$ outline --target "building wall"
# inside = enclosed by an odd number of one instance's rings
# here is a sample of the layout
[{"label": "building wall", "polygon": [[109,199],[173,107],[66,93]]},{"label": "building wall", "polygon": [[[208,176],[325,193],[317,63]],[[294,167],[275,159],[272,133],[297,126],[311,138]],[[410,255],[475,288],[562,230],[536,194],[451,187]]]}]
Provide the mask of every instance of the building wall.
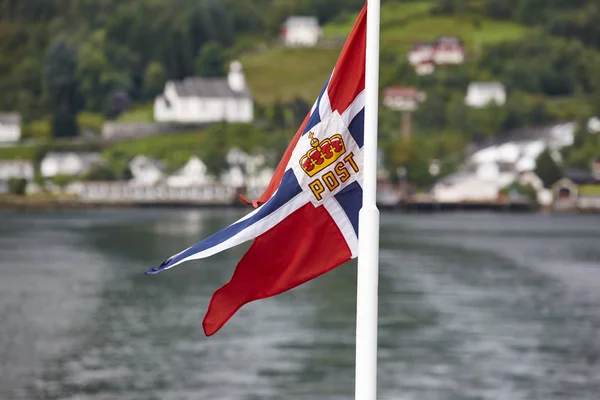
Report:
[{"label": "building wall", "polygon": [[34,176],[34,171],[33,164],[29,162],[4,162],[0,164],[0,181],[7,181],[12,178],[21,178],[29,180],[32,180]]},{"label": "building wall", "polygon": [[122,122],[110,121],[103,123],[101,137],[108,140],[133,138],[156,135],[157,134],[175,131],[181,128],[174,124],[154,123]]},{"label": "building wall", "polygon": [[195,124],[207,123],[224,121],[231,122],[251,122],[253,119],[253,100],[244,98],[240,99],[232,98],[227,99],[189,97],[191,98],[179,98],[171,99],[171,108],[167,108],[165,100],[157,98],[154,105],[155,119],[160,122],[171,122]]},{"label": "building wall", "polygon": [[317,26],[291,26],[286,28],[284,38],[284,42],[286,46],[301,46],[314,47],[318,42],[320,34],[320,28]]},{"label": "building wall", "polygon": [[227,100],[225,121],[230,122],[243,122],[245,123],[253,121],[253,102],[249,99],[230,99]]},{"label": "building wall", "polygon": [[432,194],[435,200],[439,202],[455,203],[466,202],[490,202],[496,200],[499,192],[498,185],[494,182],[489,182],[473,177],[471,177],[450,185],[436,184],[432,190]]},{"label": "building wall", "polygon": [[21,127],[18,125],[4,125],[0,124],[0,143],[14,143],[19,141],[21,136]]},{"label": "building wall", "polygon": [[99,201],[122,202],[132,201],[141,202],[158,202],[165,201],[174,202],[179,201],[186,202],[209,203],[220,203],[227,204],[237,200],[235,188],[226,187],[222,185],[208,185],[180,188],[166,186],[136,187],[123,182],[85,182],[70,186],[70,192],[78,195],[82,201]]},{"label": "building wall", "polygon": [[43,159],[40,165],[41,176],[50,178],[60,174],[68,175],[72,176],[79,175],[87,171],[87,167],[81,158],[75,152],[64,156],[56,157],[48,156]]},{"label": "building wall", "polygon": [[387,107],[396,110],[409,111],[413,111],[417,109],[417,102],[416,98],[412,97],[387,96],[386,96],[383,101],[383,104]]},{"label": "building wall", "polygon": [[499,90],[481,90],[476,88],[474,89],[470,89],[465,100],[466,104],[472,107],[484,107],[492,103],[496,103],[498,105],[504,105],[506,101],[506,95],[505,91]]},{"label": "building wall", "polygon": [[464,52],[460,50],[437,50],[434,55],[433,59],[436,64],[462,64],[464,61]]},{"label": "building wall", "polygon": [[422,62],[432,60],[434,54],[434,50],[433,46],[429,47],[425,47],[418,49],[413,50],[409,52],[408,57],[409,62],[413,65],[416,65]]}]

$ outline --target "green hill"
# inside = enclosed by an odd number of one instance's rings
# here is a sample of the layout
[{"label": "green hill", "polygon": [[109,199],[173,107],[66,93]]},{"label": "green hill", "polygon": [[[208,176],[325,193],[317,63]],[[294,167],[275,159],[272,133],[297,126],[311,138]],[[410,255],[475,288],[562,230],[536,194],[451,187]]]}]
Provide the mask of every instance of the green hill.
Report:
[{"label": "green hill", "polygon": [[[125,159],[135,152],[144,151],[165,159],[172,168],[182,163],[190,153],[239,145],[250,149],[280,148],[298,124],[298,118],[313,101],[331,71],[364,0],[113,0],[93,1],[32,0],[26,1],[0,0],[0,111],[20,111],[24,116],[23,136],[48,144],[0,149],[0,157],[39,157],[43,150],[77,146],[68,140],[59,142],[59,136],[73,136],[82,131],[98,131],[105,118],[127,121],[152,120],[152,101],[168,79],[180,79],[190,75],[220,76],[231,59],[241,59],[257,105],[255,124],[231,127],[217,126],[207,132],[176,135],[170,139],[152,138],[102,149],[122,167]],[[391,85],[416,86],[428,95],[413,116],[413,137],[408,143],[399,138],[400,115],[382,107],[380,114],[381,146],[386,149],[386,162],[392,171],[401,165],[409,168],[409,176],[426,169],[431,158],[441,159],[444,171],[449,171],[460,161],[465,144],[502,139],[505,132],[572,119],[583,120],[600,113],[600,18],[596,0],[382,0],[380,87]],[[468,53],[466,63],[456,66],[439,66],[432,75],[419,77],[407,60],[407,52],[415,41],[431,41],[446,35],[461,37]],[[322,42],[315,48],[288,49],[276,41],[280,25],[289,15],[316,15],[325,32]],[[474,81],[500,81],[506,86],[508,97],[503,107],[469,108],[463,103],[468,84]],[[572,151],[565,152],[566,164],[584,165],[590,153],[600,153],[600,142],[582,134]],[[420,184],[428,184],[427,173],[416,179]]]},{"label": "green hill", "polygon": [[[277,99],[288,100],[298,96],[312,102],[318,93],[334,65],[346,36],[352,28],[358,13],[343,13],[331,22],[323,26],[324,40],[325,44],[315,48],[291,49],[276,45],[265,51],[245,55],[241,59],[246,71],[248,82],[258,102],[267,103]],[[394,63],[381,63],[382,77],[389,77],[397,66],[397,61],[405,59],[407,52],[415,41],[434,41],[438,36],[451,35],[458,36],[464,41],[467,51],[473,56],[480,53],[482,46],[522,38],[528,31],[528,27],[507,21],[498,21],[479,16],[460,15],[456,16],[430,15],[435,3],[426,1],[403,2],[401,3],[387,2],[382,5],[381,14],[381,51],[382,55],[392,58]]]}]

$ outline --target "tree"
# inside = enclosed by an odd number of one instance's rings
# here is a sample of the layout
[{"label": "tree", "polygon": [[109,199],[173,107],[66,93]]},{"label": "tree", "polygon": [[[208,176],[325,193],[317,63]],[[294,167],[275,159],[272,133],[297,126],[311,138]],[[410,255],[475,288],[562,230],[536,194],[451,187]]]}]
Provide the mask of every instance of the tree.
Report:
[{"label": "tree", "polygon": [[46,56],[44,70],[46,82],[46,86],[51,103],[53,116],[52,127],[53,136],[58,137],[71,137],[78,135],[78,127],[76,119],[76,115],[79,106],[77,95],[77,80],[76,76],[77,64],[76,54],[73,48],[69,45],[64,37],[59,37],[50,48]]},{"label": "tree", "polygon": [[73,113],[69,111],[67,107],[63,105],[58,105],[54,107],[54,113],[51,124],[52,130],[52,136],[56,138],[73,137],[78,135],[79,129],[76,117]]},{"label": "tree", "polygon": [[303,122],[305,118],[310,111],[311,107],[305,100],[300,97],[295,97],[293,101],[288,104],[288,108],[292,111],[291,112],[293,119],[291,122],[294,126],[299,125]]},{"label": "tree", "polygon": [[129,108],[131,104],[131,100],[128,93],[123,90],[118,90],[109,96],[107,101],[106,108],[106,116],[111,119],[119,116]]},{"label": "tree", "polygon": [[195,60],[195,64],[196,74],[203,77],[221,77],[226,75],[225,64],[225,58],[222,46],[217,42],[212,41],[205,44],[201,47]]},{"label": "tree", "polygon": [[111,181],[116,180],[117,177],[114,171],[107,165],[98,164],[95,165],[87,172],[83,178],[84,181]]},{"label": "tree", "polygon": [[561,168],[554,159],[548,149],[546,149],[539,155],[536,161],[536,165],[535,172],[540,178],[544,184],[545,187],[549,187],[560,179],[563,175]]},{"label": "tree", "polygon": [[511,16],[514,9],[515,4],[515,0],[485,0],[485,11],[488,16],[495,19],[509,19]]},{"label": "tree", "polygon": [[144,88],[144,96],[151,98],[157,95],[162,92],[166,81],[166,72],[162,64],[157,61],[152,61],[147,67],[145,71],[143,82]]},{"label": "tree", "polygon": [[26,191],[27,181],[26,179],[20,178],[10,178],[8,181],[8,185],[9,193],[20,196],[24,195]]},{"label": "tree", "polygon": [[427,98],[425,102],[421,104],[418,110],[414,114],[414,119],[417,125],[425,129],[440,129],[444,127],[446,123],[446,105],[443,97],[438,91],[432,91],[427,94]]},{"label": "tree", "polygon": [[116,67],[111,60],[109,46],[106,39],[106,33],[102,30],[98,30],[93,33],[79,48],[77,60],[77,76],[79,89],[85,100],[86,108],[93,111],[102,111],[109,95],[116,90],[121,89],[129,89],[131,85],[130,79],[127,72]]},{"label": "tree", "polygon": [[280,99],[276,99],[271,108],[269,118],[270,116],[270,121],[272,126],[276,128],[282,128],[286,127],[285,109]]},{"label": "tree", "polygon": [[72,176],[64,174],[57,174],[52,178],[52,182],[58,186],[63,190],[66,186],[74,180]]}]

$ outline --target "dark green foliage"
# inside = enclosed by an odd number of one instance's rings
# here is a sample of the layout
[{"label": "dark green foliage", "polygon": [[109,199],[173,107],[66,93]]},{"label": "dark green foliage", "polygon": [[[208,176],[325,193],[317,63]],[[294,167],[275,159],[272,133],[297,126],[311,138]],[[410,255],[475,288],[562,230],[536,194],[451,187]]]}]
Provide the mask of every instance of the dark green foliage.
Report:
[{"label": "dark green foliage", "polygon": [[574,168],[584,170],[590,170],[590,165],[600,154],[600,135],[597,133],[590,133],[587,129],[587,120],[581,120],[575,133],[573,146],[563,149],[563,154],[566,166],[570,168]]},{"label": "dark green foliage", "polygon": [[310,111],[311,107],[308,103],[301,98],[297,96],[293,101],[288,104],[287,107],[291,112],[291,117],[290,126],[299,126],[304,120]]},{"label": "dark green foliage", "polygon": [[217,42],[212,41],[205,44],[201,47],[195,60],[195,70],[197,75],[204,77],[222,77],[226,75],[225,60],[223,47]]},{"label": "dark green foliage", "polygon": [[532,186],[528,184],[527,185],[523,185],[516,181],[501,190],[501,193],[506,196],[515,193],[526,197],[530,202],[535,204],[538,202],[536,189]]},{"label": "dark green foliage", "polygon": [[[76,114],[83,109],[114,118],[134,103],[151,99],[162,91],[166,81],[192,75],[225,76],[228,61],[264,42],[271,47],[284,19],[291,15],[315,15],[322,23],[345,18],[363,6],[364,0],[60,0],[0,0],[0,110],[16,109],[22,113],[26,124],[35,120],[51,122],[54,137],[68,137],[78,135]],[[418,77],[406,60],[405,50],[412,38],[398,37],[393,46],[382,41],[381,58],[382,67],[381,88],[392,85],[415,86],[427,93],[427,99],[413,115],[413,142],[398,144],[401,114],[382,108],[380,122],[381,146],[396,154],[385,158],[390,168],[407,165],[409,176],[423,186],[431,181],[426,168],[431,158],[441,159],[444,169],[457,163],[467,142],[502,138],[504,133],[523,127],[600,114],[600,8],[595,0],[435,0],[434,13],[446,15],[439,20],[457,19],[485,31],[491,22],[487,19],[520,21],[530,28],[525,39],[507,43],[499,36],[497,45],[485,46],[474,37],[463,37],[470,51],[465,66],[441,66],[430,76]],[[222,168],[219,159],[231,145],[239,145],[250,151],[267,147],[279,156],[312,105],[296,98],[290,102],[277,101],[255,106],[256,124],[210,127],[198,146],[162,144],[155,149],[155,156],[164,159],[170,168],[179,167],[194,152],[207,159],[213,172]],[[474,109],[465,106],[464,98],[469,81],[501,81],[509,89],[506,106]],[[582,128],[573,148],[565,152],[566,166],[588,166],[591,157],[600,153],[600,135],[589,135]],[[131,177],[127,165],[131,154],[120,149],[107,151],[112,171],[117,180]],[[395,25],[410,24],[409,17],[399,17]],[[95,171],[99,179],[108,179],[104,171]],[[570,105],[565,111],[562,100]]]},{"label": "dark green foliage", "polygon": [[78,128],[76,119],[76,115],[79,106],[78,100],[76,70],[77,66],[77,61],[75,52],[64,37],[60,37],[50,48],[46,57],[44,69],[46,86],[51,106],[53,116],[52,121],[52,133],[54,137],[71,137],[78,135]]},{"label": "dark green foliage", "polygon": [[286,121],[284,105],[280,100],[276,100],[273,104],[270,111],[269,117],[272,127],[277,128],[284,128],[286,125]]},{"label": "dark green foliage", "polygon": [[93,166],[83,177],[83,180],[88,181],[111,181],[116,180],[117,176],[113,170],[110,166],[98,164]]},{"label": "dark green foliage", "polygon": [[52,136],[56,138],[64,138],[77,136],[79,132],[79,128],[77,123],[76,116],[73,112],[69,111],[67,107],[63,105],[59,105],[54,107],[52,122],[51,124],[52,128]]},{"label": "dark green foliage", "polygon": [[20,178],[10,178],[8,181],[8,185],[9,193],[20,196],[24,195],[26,191],[27,181],[26,179]]},{"label": "dark green foliage", "polygon": [[116,118],[128,109],[131,105],[131,100],[127,92],[123,90],[119,90],[111,94],[107,101],[106,110],[106,115],[109,119]]},{"label": "dark green foliage", "polygon": [[549,151],[546,150],[540,154],[536,161],[536,167],[535,172],[543,182],[545,187],[549,187],[560,179],[563,175],[561,167],[557,163],[554,159]]},{"label": "dark green foliage", "polygon": [[600,67],[600,55],[583,47],[581,43],[575,40],[566,40],[551,38],[545,35],[538,35],[529,37],[520,41],[503,43],[486,48],[479,63],[481,68],[488,69],[495,74],[510,88],[522,90],[531,93],[541,93],[551,96],[562,96],[580,93],[591,93],[600,89],[595,79],[595,73]]},{"label": "dark green foliage", "polygon": [[53,183],[63,189],[70,183],[75,179],[72,176],[63,174],[57,174],[59,175],[55,175],[52,179],[52,183]]},{"label": "dark green foliage", "polygon": [[163,91],[165,83],[167,78],[165,69],[161,63],[157,61],[152,61],[147,67],[145,71],[143,80],[144,90],[144,97],[151,98],[157,95]]}]

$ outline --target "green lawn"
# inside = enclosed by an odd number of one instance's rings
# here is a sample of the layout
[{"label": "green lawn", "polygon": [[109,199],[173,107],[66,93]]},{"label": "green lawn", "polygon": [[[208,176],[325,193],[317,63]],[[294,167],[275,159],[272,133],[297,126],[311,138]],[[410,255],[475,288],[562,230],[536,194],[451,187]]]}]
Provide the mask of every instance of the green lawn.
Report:
[{"label": "green lawn", "polygon": [[[415,18],[423,16],[428,16],[431,9],[434,5],[434,2],[424,1],[417,2],[397,3],[391,3],[383,4],[381,10],[381,27],[382,31],[401,23],[405,22],[409,18]],[[334,37],[347,36],[356,21],[358,13],[345,13],[323,27],[323,35],[330,38]]]},{"label": "green lawn", "polygon": [[51,135],[51,127],[49,121],[45,120],[40,120],[27,123],[22,125],[22,138],[25,139],[33,139],[31,138],[42,139],[49,138]]},{"label": "green lawn", "polygon": [[[467,16],[440,16],[430,15],[430,11],[434,4],[428,1],[419,1],[415,2],[383,4],[381,10],[381,46],[393,46],[404,53],[414,41],[431,41],[440,36],[451,35],[462,37],[469,51],[476,51],[478,47],[487,44],[518,39],[526,33],[527,27],[510,22],[471,18]],[[347,14],[342,17],[323,27],[324,35],[329,37],[347,36],[358,14]]]},{"label": "green lawn", "polygon": [[190,132],[173,133],[137,139],[135,140],[122,142],[112,145],[104,150],[104,154],[109,160],[117,158],[124,160],[128,160],[138,155],[144,155],[164,161],[169,170],[174,170],[187,162],[192,155],[197,155],[201,149],[203,136],[201,132],[194,131]]},{"label": "green lawn", "polygon": [[77,119],[80,129],[89,129],[97,133],[100,133],[104,122],[104,117],[102,114],[91,112],[81,112],[77,115]]},{"label": "green lawn", "polygon": [[524,35],[527,31],[525,27],[510,22],[487,20],[481,20],[475,21],[465,17],[428,16],[420,18],[412,18],[396,24],[390,24],[381,30],[381,46],[394,46],[403,52],[407,51],[415,41],[431,41],[440,36],[449,35],[460,37],[464,42],[468,52],[477,52],[482,45],[518,39]]},{"label": "green lawn", "polygon": [[319,93],[328,76],[332,70],[339,55],[340,48],[331,49],[313,48],[300,48],[294,49],[278,46],[266,52],[248,55],[241,59],[250,88],[256,101],[263,104],[271,102],[278,98],[284,101],[293,99],[297,95],[312,103]]},{"label": "green lawn", "polygon": [[132,108],[118,117],[117,120],[123,122],[154,122],[153,111],[153,102],[135,104]]},{"label": "green lawn", "polygon": [[546,102],[550,114],[561,120],[587,118],[591,115],[593,115],[593,109],[588,98],[584,97],[559,97],[555,98],[547,97]]},{"label": "green lawn", "polygon": [[11,160],[18,159],[31,160],[34,158],[36,147],[32,146],[12,146],[10,147],[0,147],[0,160]]},{"label": "green lawn", "polygon": [[[527,33],[528,28],[509,22],[483,19],[475,20],[469,17],[443,16],[429,15],[433,4],[429,0],[403,3],[390,3],[382,5],[381,18],[381,53],[395,53],[400,57],[404,56],[415,41],[432,41],[442,35],[455,35],[462,38],[470,54],[477,53],[482,45],[518,39]],[[268,103],[277,98],[288,100],[296,96],[301,96],[310,102],[314,101],[331,70],[334,66],[342,45],[325,48],[288,49],[279,45],[263,52],[245,55],[241,59],[254,97],[260,103]],[[325,39],[338,39],[348,35],[356,19],[357,13],[343,15],[323,27]],[[390,68],[395,66],[381,64],[382,76]]]},{"label": "green lawn", "polygon": [[580,196],[600,196],[600,185],[581,185],[583,186],[579,186],[578,191]]}]

